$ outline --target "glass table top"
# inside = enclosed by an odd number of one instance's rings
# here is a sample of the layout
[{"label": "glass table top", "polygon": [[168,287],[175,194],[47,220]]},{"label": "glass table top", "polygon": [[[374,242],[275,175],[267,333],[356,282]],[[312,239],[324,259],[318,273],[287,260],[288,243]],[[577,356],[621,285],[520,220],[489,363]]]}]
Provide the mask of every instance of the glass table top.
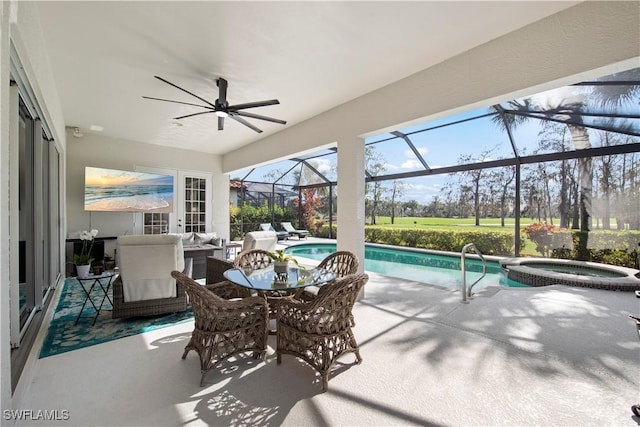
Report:
[{"label": "glass table top", "polygon": [[223,274],[226,279],[241,286],[252,289],[267,291],[276,291],[300,289],[309,286],[316,286],[321,285],[335,279],[336,275],[331,270],[313,268],[315,269],[288,268],[285,274],[275,272],[273,266],[266,267],[268,268],[254,270],[235,268],[227,270]]}]

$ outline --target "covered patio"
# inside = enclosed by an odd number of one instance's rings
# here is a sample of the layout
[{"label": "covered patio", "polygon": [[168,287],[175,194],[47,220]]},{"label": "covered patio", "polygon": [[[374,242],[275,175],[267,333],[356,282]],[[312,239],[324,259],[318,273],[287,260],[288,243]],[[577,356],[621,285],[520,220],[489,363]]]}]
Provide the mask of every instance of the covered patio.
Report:
[{"label": "covered patio", "polygon": [[[470,304],[460,304],[459,294],[425,284],[371,274],[364,299],[355,304],[355,335],[361,347],[362,365],[352,365],[353,355],[346,355],[336,366],[330,378],[328,392],[323,393],[320,378],[314,370],[294,357],[284,356],[280,366],[275,362],[275,337],[270,337],[266,361],[256,361],[248,356],[234,359],[209,373],[204,387],[199,387],[199,361],[194,353],[185,360],[179,359],[193,328],[192,322],[34,361],[15,401],[15,409],[44,408],[68,411],[69,418],[48,425],[182,425],[186,426],[349,425],[387,426],[391,425],[594,426],[635,425],[630,406],[638,401],[640,371],[637,360],[640,343],[634,324],[626,315],[637,311],[638,301],[629,293],[552,286],[543,288],[502,290],[476,297]],[[26,420],[15,425],[32,425]]]},{"label": "covered patio", "polygon": [[[296,97],[285,103],[289,128],[271,128],[261,137],[246,137],[241,126],[216,133],[210,124],[181,133],[165,118],[179,116],[149,106],[143,95],[170,97],[148,83],[155,73],[182,78],[203,91],[213,84],[210,65],[191,63],[182,46],[197,47],[214,36],[191,40],[175,37],[167,59],[167,42],[158,37],[176,29],[178,22],[193,27],[190,19],[175,19],[176,14],[164,14],[170,24],[139,25],[138,17],[150,18],[145,4],[122,3],[109,12],[130,19],[130,27],[109,26],[117,37],[110,37],[91,23],[61,9],[39,15],[38,11],[70,4],[8,2],[2,7],[3,81],[20,80],[18,86],[3,85],[3,108],[2,179],[3,248],[2,275],[2,402],[4,411],[56,411],[61,416],[47,425],[616,425],[634,422],[628,407],[638,402],[638,335],[627,315],[638,311],[638,299],[627,293],[552,287],[530,290],[502,290],[481,295],[468,305],[459,303],[459,295],[424,282],[404,281],[372,274],[363,299],[355,303],[356,335],[364,362],[352,367],[348,355],[331,378],[329,391],[324,393],[315,372],[294,357],[285,357],[281,365],[275,364],[273,337],[266,361],[238,358],[211,373],[204,388],[199,387],[199,363],[195,355],[179,360],[194,325],[190,322],[42,359],[36,358],[63,283],[63,243],[73,230],[97,227],[105,234],[124,235],[136,228],[136,219],[93,216],[82,209],[82,174],[86,165],[132,170],[139,167],[205,172],[211,179],[210,215],[205,230],[229,234],[229,175],[248,167],[326,149],[337,149],[337,175],[342,183],[336,220],[342,229],[337,249],[351,250],[364,259],[365,188],[365,140],[370,137],[407,128],[426,119],[436,119],[551,88],[638,67],[637,6],[630,2],[568,2],[545,14],[515,23],[485,39],[466,37],[472,42],[404,69],[391,61],[379,61],[390,68],[375,87],[351,85],[354,91],[325,90],[323,69],[339,77],[348,69],[358,80],[375,68],[365,59],[357,69],[333,60],[311,72],[298,73],[326,92],[341,96],[306,112]],[[59,151],[59,165],[51,174],[60,188],[50,196],[58,217],[35,217],[36,225],[51,224],[53,253],[38,260],[37,268],[52,267],[44,298],[40,286],[34,287],[33,322],[24,341],[17,326],[20,314],[15,296],[18,272],[18,221],[18,165],[8,154],[17,152],[7,136],[16,126],[21,98],[33,98],[44,113],[36,115],[51,129],[50,140]],[[237,80],[250,83],[270,77],[276,86],[264,97],[283,97],[286,85],[295,88],[283,73],[313,55],[315,49],[288,50],[276,42],[254,60],[273,68],[264,73],[251,66],[237,67],[256,72]],[[96,77],[101,92],[114,92],[103,81],[119,82],[138,112],[123,109],[121,99],[111,102],[78,84],[77,75]],[[92,37],[116,42],[114,50],[128,59],[114,68],[92,59],[105,53],[99,49],[76,49],[74,41],[92,43]],[[253,10],[251,25],[265,25],[266,31],[247,31],[265,41],[272,22]],[[346,30],[365,39],[361,47],[374,46],[368,35],[385,36],[383,31],[361,31],[347,22]],[[56,51],[45,46],[60,28],[69,31]],[[90,129],[94,122],[118,133],[87,132],[81,141],[74,130]],[[63,94],[80,113],[92,112],[82,119],[61,107]],[[74,59],[78,52],[99,71],[89,73]],[[125,116],[103,121],[93,112],[121,111]],[[467,9],[465,18],[482,28],[494,30]],[[7,424],[34,425],[34,420],[9,416]],[[380,14],[382,24],[404,25],[404,20]],[[413,14],[418,29],[434,32],[424,24],[424,14]],[[284,34],[302,34],[333,35],[325,29],[308,30]],[[349,57],[358,57],[337,38],[334,45]],[[204,14],[194,15],[205,21],[201,28],[220,30]],[[49,177],[34,168],[39,190]],[[443,26],[459,33],[464,27],[443,19]],[[215,74],[236,73],[231,60]],[[37,202],[34,212],[49,212],[50,205]],[[153,54],[152,61],[139,64],[142,51]],[[142,126],[147,113],[160,126]],[[85,17],[104,18],[106,14],[87,10]],[[226,27],[233,29],[241,20],[227,19]],[[115,69],[125,72],[126,79],[113,78]],[[79,31],[62,18],[82,23]],[[248,100],[263,99],[248,89]],[[439,45],[411,38],[424,47]],[[54,74],[49,59],[61,66]],[[277,52],[306,55],[278,57]],[[303,13],[296,13],[291,21],[297,24]],[[270,18],[277,23],[282,16],[274,13]],[[194,53],[194,58],[217,59]],[[544,4],[530,3],[535,10]]]}]

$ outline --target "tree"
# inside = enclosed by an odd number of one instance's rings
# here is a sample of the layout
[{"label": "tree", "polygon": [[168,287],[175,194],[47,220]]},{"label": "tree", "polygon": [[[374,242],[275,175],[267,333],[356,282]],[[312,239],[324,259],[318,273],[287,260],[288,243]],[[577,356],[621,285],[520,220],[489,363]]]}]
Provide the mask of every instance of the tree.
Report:
[{"label": "tree", "polygon": [[299,208],[303,224],[301,224],[299,228],[303,228],[314,229],[315,225],[315,215],[317,210],[320,209],[323,204],[322,200],[318,195],[316,189],[312,188],[305,188],[301,190],[302,196],[302,200],[295,198],[294,205]]},{"label": "tree", "polygon": [[[365,202],[365,209],[371,217],[371,224],[375,225],[377,212],[381,201],[386,190],[382,181],[374,181],[365,183],[365,193],[366,197]],[[380,175],[386,171],[386,165],[381,155],[371,146],[367,146],[365,149],[365,166],[366,170],[370,175],[375,176]]]},{"label": "tree", "polygon": [[394,224],[395,218],[396,199],[401,198],[404,192],[404,185],[402,181],[398,180],[393,180],[393,183],[391,192],[392,192],[390,204],[391,213],[390,218],[391,216],[391,224]]},{"label": "tree", "polygon": [[[483,169],[474,169],[458,173],[460,188],[468,190],[473,198],[473,208],[475,219],[475,225],[480,226],[480,204],[482,185],[481,185],[484,178],[488,177],[488,172]],[[476,162],[482,162],[488,160],[497,147],[491,149],[483,151],[476,157],[470,154],[463,154],[458,159],[458,164],[466,164]]]},{"label": "tree", "polygon": [[[540,119],[546,118],[564,124],[570,133],[572,143],[575,149],[584,149],[591,148],[590,138],[583,120],[583,114],[588,112],[585,100],[586,90],[591,90],[590,94],[594,96],[602,107],[617,106],[634,99],[640,91],[640,85],[619,85],[602,83],[593,85],[583,91],[576,91],[569,96],[540,98],[536,101],[530,98],[519,101],[509,101],[507,111],[501,105],[496,105],[491,108],[498,113],[494,118],[494,122],[508,131],[527,120],[535,118]],[[581,231],[589,231],[591,225],[593,172],[592,157],[578,158],[578,178],[580,190],[578,194],[573,195],[579,200],[579,214],[574,209],[574,220],[579,218]],[[608,76],[606,80],[615,81],[638,81],[640,77],[640,69],[634,69]]]},{"label": "tree", "polygon": [[511,185],[515,178],[515,168],[511,166],[509,167],[503,167],[490,171],[489,180],[492,184],[491,187],[496,187],[498,191],[495,193],[499,194],[499,213],[501,221],[501,226],[505,227],[505,218],[507,214],[507,205],[513,198],[512,186]]},{"label": "tree", "polygon": [[403,209],[408,212],[407,216],[413,217],[417,216],[417,212],[420,207],[420,205],[416,200],[412,199],[412,200],[402,203]]}]

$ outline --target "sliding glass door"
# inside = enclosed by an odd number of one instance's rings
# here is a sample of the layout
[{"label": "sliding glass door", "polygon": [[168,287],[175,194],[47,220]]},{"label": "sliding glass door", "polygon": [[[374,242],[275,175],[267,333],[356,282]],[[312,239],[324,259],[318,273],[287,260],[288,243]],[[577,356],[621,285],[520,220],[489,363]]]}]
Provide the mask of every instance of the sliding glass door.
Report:
[{"label": "sliding glass door", "polygon": [[11,137],[15,163],[11,164],[11,203],[10,225],[12,254],[15,249],[17,268],[10,271],[11,293],[11,343],[13,347],[19,347],[22,339],[29,327],[34,316],[44,305],[51,291],[60,278],[62,266],[60,244],[61,240],[60,207],[60,153],[55,143],[47,134],[44,124],[39,118],[38,110],[19,85],[13,85],[12,106],[18,113],[12,115],[17,122],[11,126]]}]

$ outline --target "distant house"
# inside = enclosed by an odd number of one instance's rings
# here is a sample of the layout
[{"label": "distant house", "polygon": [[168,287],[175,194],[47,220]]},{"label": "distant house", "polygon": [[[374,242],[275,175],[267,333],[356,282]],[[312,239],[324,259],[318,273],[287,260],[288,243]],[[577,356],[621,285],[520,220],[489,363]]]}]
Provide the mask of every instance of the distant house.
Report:
[{"label": "distant house", "polygon": [[230,185],[229,202],[231,206],[238,207],[239,195],[244,191],[246,191],[246,186],[241,181],[235,180],[230,180]]},{"label": "distant house", "polygon": [[288,201],[297,197],[298,193],[285,186],[279,185],[274,186],[270,183],[244,182],[237,180],[230,180],[230,192],[229,201],[232,206],[238,207],[241,201],[250,202],[254,204],[261,204],[264,202],[268,202],[273,199],[273,193],[275,193],[276,203],[281,206],[285,206]]}]

